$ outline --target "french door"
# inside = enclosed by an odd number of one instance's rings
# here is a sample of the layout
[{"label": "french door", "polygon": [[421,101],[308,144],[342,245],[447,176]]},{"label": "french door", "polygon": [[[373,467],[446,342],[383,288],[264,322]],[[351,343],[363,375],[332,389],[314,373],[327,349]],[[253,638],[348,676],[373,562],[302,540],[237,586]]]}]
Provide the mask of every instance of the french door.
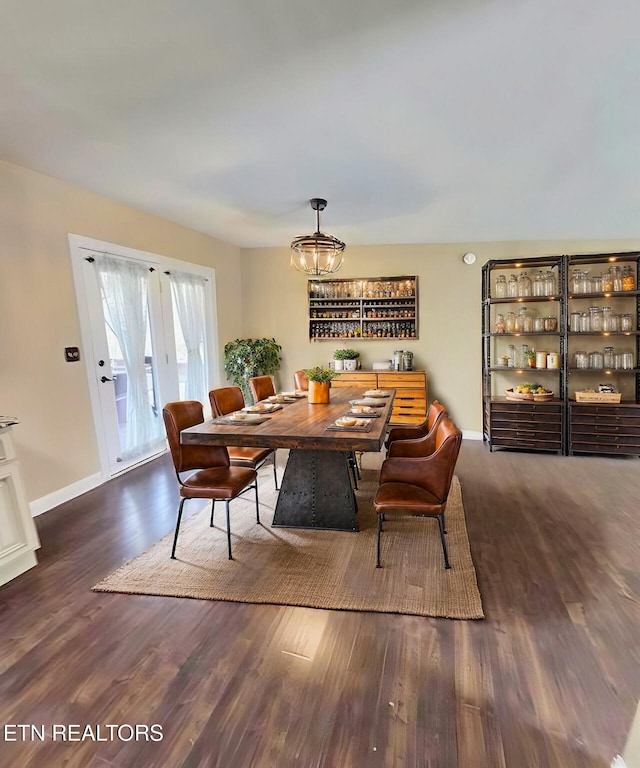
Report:
[{"label": "french door", "polygon": [[83,355],[88,375],[103,476],[113,476],[165,450],[166,444],[161,405],[171,400],[196,399],[208,406],[208,390],[218,383],[213,361],[217,359],[215,344],[215,287],[213,270],[69,234],[70,247],[83,344]]}]

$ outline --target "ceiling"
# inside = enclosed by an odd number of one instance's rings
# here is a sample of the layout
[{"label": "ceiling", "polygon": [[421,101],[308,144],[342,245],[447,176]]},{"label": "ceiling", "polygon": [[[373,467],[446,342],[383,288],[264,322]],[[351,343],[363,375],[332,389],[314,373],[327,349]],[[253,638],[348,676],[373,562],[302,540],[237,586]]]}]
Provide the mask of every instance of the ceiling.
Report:
[{"label": "ceiling", "polygon": [[632,238],[640,235],[640,4],[635,0],[534,0],[163,0],[2,0],[0,32],[0,159],[48,174],[243,247],[282,246],[316,228],[308,198],[319,196],[329,200],[320,227],[350,244],[566,239]]}]

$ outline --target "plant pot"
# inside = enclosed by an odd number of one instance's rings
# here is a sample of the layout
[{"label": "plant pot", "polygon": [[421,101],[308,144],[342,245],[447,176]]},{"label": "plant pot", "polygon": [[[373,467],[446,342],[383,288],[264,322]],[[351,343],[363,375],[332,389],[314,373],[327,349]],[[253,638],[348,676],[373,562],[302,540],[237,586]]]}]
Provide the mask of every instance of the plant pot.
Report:
[{"label": "plant pot", "polygon": [[330,401],[330,382],[318,382],[309,380],[308,401],[311,404],[328,404]]},{"label": "plant pot", "polygon": [[357,360],[355,359],[347,359],[343,361],[344,363],[344,370],[347,371],[355,371],[357,368]]},{"label": "plant pot", "polygon": [[339,360],[336,359],[334,362],[334,370],[339,371],[344,370],[346,366],[345,365],[345,361],[341,359]]},{"label": "plant pot", "polygon": [[528,364],[530,368],[535,368],[536,366],[536,359],[534,358],[528,358]]}]

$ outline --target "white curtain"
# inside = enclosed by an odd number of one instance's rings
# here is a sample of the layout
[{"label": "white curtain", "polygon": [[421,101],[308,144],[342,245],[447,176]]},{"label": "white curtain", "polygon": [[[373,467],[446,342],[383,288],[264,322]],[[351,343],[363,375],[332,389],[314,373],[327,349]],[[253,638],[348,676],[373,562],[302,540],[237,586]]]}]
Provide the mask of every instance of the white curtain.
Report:
[{"label": "white curtain", "polygon": [[133,261],[104,255],[95,256],[103,302],[105,320],[118,340],[127,374],[127,427],[121,435],[122,459],[136,458],[151,449],[164,438],[159,414],[154,412],[149,395],[149,386],[145,356],[145,347],[148,324],[148,292],[149,268]]},{"label": "white curtain", "polygon": [[186,399],[198,400],[204,403],[208,402],[208,391],[205,368],[204,352],[206,335],[205,326],[205,299],[206,279],[195,274],[171,271],[170,278],[175,306],[187,351]]}]

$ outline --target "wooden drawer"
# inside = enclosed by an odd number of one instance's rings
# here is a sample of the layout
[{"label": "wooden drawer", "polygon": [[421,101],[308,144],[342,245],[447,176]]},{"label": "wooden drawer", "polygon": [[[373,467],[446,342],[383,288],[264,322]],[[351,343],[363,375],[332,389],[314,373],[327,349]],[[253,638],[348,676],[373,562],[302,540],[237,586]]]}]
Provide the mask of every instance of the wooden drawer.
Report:
[{"label": "wooden drawer", "polygon": [[406,388],[416,388],[424,391],[426,388],[426,376],[424,372],[386,372],[377,374],[378,388],[384,389],[389,388],[401,389]]},{"label": "wooden drawer", "polygon": [[361,387],[364,389],[373,389],[377,388],[377,378],[375,373],[354,371],[356,372],[343,372],[332,381],[332,386],[337,387]]}]

